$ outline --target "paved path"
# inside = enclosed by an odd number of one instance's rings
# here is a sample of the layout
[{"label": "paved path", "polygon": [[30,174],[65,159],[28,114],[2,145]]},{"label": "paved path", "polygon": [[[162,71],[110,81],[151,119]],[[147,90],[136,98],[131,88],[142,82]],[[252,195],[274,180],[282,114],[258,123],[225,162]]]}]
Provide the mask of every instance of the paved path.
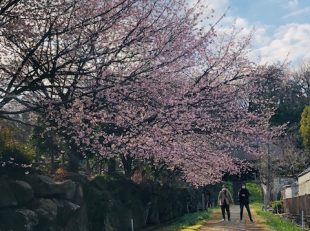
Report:
[{"label": "paved path", "polygon": [[210,219],[204,223],[203,227],[200,228],[199,231],[268,231],[270,230],[266,228],[263,223],[260,219],[256,214],[254,214],[253,219],[254,219],[254,223],[250,222],[247,215],[246,210],[244,212],[245,219],[241,222],[240,223],[239,216],[239,206],[235,205],[230,207],[231,213],[231,221],[221,221],[222,218],[219,210],[215,211],[211,218],[212,219]]}]

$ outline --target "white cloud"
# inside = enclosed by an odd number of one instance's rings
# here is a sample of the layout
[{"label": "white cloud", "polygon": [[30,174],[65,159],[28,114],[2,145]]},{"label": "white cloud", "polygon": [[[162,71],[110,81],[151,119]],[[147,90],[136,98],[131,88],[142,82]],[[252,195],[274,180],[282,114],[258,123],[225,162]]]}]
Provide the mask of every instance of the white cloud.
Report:
[{"label": "white cloud", "polygon": [[[291,61],[293,65],[295,65],[306,60],[310,59],[310,23],[301,24],[293,23],[283,25],[276,29],[275,30],[273,25],[262,24],[259,22],[251,22],[244,18],[230,14],[233,12],[228,12],[229,16],[224,17],[217,29],[219,33],[229,33],[233,31],[233,27],[241,32],[237,36],[243,37],[254,31],[251,43],[252,50],[249,54],[249,58],[255,61],[257,61],[263,64],[267,62],[270,64],[276,62]],[[291,11],[287,16],[288,17],[304,14],[310,12],[310,7],[298,11],[299,4],[299,0],[270,0],[282,5],[285,5],[287,9]],[[202,2],[209,6],[208,9],[213,9],[218,13],[214,16],[221,16],[228,9],[230,2],[229,0],[202,0]],[[205,21],[200,25],[207,28],[210,22]],[[193,2],[196,0],[187,0]]]},{"label": "white cloud", "polygon": [[234,31],[234,29],[238,31],[240,36],[244,36],[248,35],[253,31],[254,27],[254,26],[249,24],[249,23],[245,18],[239,17],[235,17],[229,16],[231,17],[224,17],[220,26],[217,28],[219,32],[224,31],[222,32],[229,33]]},{"label": "white cloud", "polygon": [[216,11],[217,12],[223,12],[227,10],[229,6],[229,0],[205,0],[204,3],[210,8]]},{"label": "white cloud", "polygon": [[243,18],[239,17],[238,16],[235,20],[235,26],[239,28],[244,28],[249,27],[249,24],[247,20]]},{"label": "white cloud", "polygon": [[[202,14],[199,19],[198,27],[202,28],[207,31],[209,30],[211,25],[214,25],[218,23],[223,24],[223,18],[224,14],[228,12],[230,0],[186,0],[189,7],[196,7],[197,11]],[[225,16],[224,19],[226,18]]]},{"label": "white cloud", "polygon": [[305,8],[293,11],[291,13],[287,14],[281,18],[287,18],[299,16],[309,14],[310,12],[310,7],[307,7]]},{"label": "white cloud", "polygon": [[267,1],[271,1],[272,4],[277,4],[283,8],[289,10],[296,10],[299,6],[299,0],[269,0]]},{"label": "white cloud", "polygon": [[195,0],[187,0],[190,6],[197,4],[197,2],[200,2],[200,6],[201,5],[207,6],[207,8],[204,13],[205,13],[205,16],[210,16],[210,15],[214,10],[214,18],[218,18],[222,16],[228,9],[230,4],[230,0],[201,0],[203,1]]},{"label": "white cloud", "polygon": [[310,59],[310,39],[309,41],[310,33],[310,24],[288,24],[278,28],[267,44],[266,43],[259,48],[253,50],[252,57],[259,56],[261,63],[273,63],[279,61],[291,60],[293,65],[308,59]]},{"label": "white cloud", "polygon": [[271,27],[257,22],[254,24],[250,22],[246,19],[241,17],[233,17],[232,16],[224,18],[222,26],[218,28],[219,32],[229,33],[233,31],[232,26],[233,24],[237,30],[241,30],[238,36],[242,37],[249,35],[254,29],[254,33],[251,42],[252,52],[249,53],[249,58],[254,61],[260,62],[262,64],[269,63],[269,64],[277,62],[291,61],[292,65],[296,65],[306,60],[310,60],[310,24],[301,24],[293,23],[284,25],[273,31]]},{"label": "white cloud", "polygon": [[297,0],[289,0],[287,4],[288,5],[284,4],[284,7],[290,9],[294,9],[298,8],[299,4],[299,1]]},{"label": "white cloud", "polygon": [[271,39],[267,34],[267,26],[261,25],[257,25],[254,29],[254,34],[252,40],[252,46],[257,48],[258,47],[266,46],[270,41]]},{"label": "white cloud", "polygon": [[237,31],[240,31],[238,35],[242,37],[247,36],[251,34],[253,34],[251,45],[255,47],[260,47],[265,45],[270,41],[270,37],[267,36],[267,30],[268,26],[257,23],[254,24],[249,22],[247,19],[240,17],[235,17],[229,16],[231,17],[225,17],[222,22],[221,27],[218,28],[219,31],[223,31],[226,33],[232,32],[234,27]]}]

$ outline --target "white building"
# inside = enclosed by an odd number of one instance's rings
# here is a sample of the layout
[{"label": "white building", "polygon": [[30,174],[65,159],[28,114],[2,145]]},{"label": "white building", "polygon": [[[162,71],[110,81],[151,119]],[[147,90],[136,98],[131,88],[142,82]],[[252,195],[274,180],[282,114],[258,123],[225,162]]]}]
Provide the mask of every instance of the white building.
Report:
[{"label": "white building", "polygon": [[298,186],[297,182],[296,182],[291,185],[285,185],[282,189],[281,194],[282,192],[282,197],[283,199],[287,199],[295,197],[299,196],[298,195]]},{"label": "white building", "polygon": [[282,195],[283,198],[283,188],[286,188],[288,184],[289,185],[293,186],[296,181],[294,178],[282,177],[274,177],[273,182],[271,193],[271,200],[279,200]]},{"label": "white building", "polygon": [[310,194],[310,167],[307,168],[307,169],[300,174],[298,176],[298,192],[299,190],[298,195],[301,196],[305,195]]}]

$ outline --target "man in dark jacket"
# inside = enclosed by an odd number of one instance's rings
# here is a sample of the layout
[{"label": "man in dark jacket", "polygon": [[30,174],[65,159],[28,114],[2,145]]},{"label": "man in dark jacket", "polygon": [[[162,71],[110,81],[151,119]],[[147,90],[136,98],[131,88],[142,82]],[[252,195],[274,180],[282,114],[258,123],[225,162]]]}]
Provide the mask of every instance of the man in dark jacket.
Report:
[{"label": "man in dark jacket", "polygon": [[253,222],[253,221],[249,206],[249,200],[250,194],[248,190],[247,189],[245,184],[242,184],[242,186],[238,194],[240,206],[240,220],[242,220],[243,216],[243,207],[245,207],[247,211],[251,222]]}]

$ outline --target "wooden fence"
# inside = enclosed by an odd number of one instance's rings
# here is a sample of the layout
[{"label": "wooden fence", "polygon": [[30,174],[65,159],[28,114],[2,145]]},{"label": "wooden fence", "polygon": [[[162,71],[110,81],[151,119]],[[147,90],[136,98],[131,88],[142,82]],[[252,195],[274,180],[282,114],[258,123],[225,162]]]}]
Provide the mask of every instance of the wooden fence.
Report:
[{"label": "wooden fence", "polygon": [[306,195],[300,196],[297,197],[289,198],[283,200],[284,213],[286,214],[288,218],[293,219],[298,223],[301,224],[302,214],[303,212],[304,220],[304,224],[309,227],[310,227],[310,194]]}]

